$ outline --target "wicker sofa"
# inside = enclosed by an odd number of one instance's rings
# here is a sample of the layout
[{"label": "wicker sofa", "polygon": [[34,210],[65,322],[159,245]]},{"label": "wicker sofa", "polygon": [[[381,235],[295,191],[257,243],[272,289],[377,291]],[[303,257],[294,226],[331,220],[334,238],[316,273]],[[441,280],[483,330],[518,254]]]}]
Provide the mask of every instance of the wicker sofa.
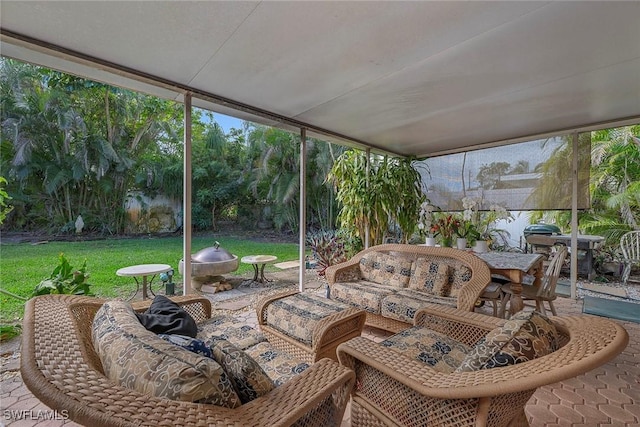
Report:
[{"label": "wicker sofa", "polygon": [[352,339],[338,346],[339,361],[356,372],[356,386],[352,394],[351,409],[352,426],[521,426],[529,425],[524,410],[527,401],[538,387],[574,377],[604,364],[622,351],[628,343],[628,334],[620,325],[608,319],[586,316],[553,317],[549,320],[539,313],[521,312],[509,320],[429,304],[416,315],[416,325],[379,343],[360,337]]},{"label": "wicker sofa", "polygon": [[457,249],[400,244],[384,244],[365,249],[346,262],[329,267],[326,271],[330,297],[365,310],[367,314],[366,321],[367,325],[393,332],[398,332],[413,325],[415,313],[425,304],[433,303],[456,308],[465,311],[473,311],[478,299],[491,279],[490,271],[486,263],[471,253]]},{"label": "wicker sofa", "polygon": [[[22,345],[21,372],[25,384],[34,395],[50,408],[62,411],[79,424],[95,426],[184,426],[208,425],[231,426],[287,426],[291,425],[312,426],[338,425],[341,421],[354,381],[354,372],[327,359],[320,360],[260,397],[232,408],[206,403],[175,400],[142,393],[116,383],[105,376],[103,368],[92,339],[92,324],[106,301],[94,298],[65,295],[47,295],[30,299],[26,304]],[[206,298],[188,296],[173,298],[197,323],[231,328],[239,340],[238,347],[243,346],[242,340],[254,340],[258,332],[245,325],[225,324],[227,319],[211,318],[211,304]],[[270,347],[268,342],[260,340],[261,351],[270,360],[278,357],[278,351]],[[142,312],[149,306],[148,302],[132,304],[136,312]],[[198,356],[175,345],[176,351],[185,351],[193,357]],[[199,361],[196,365],[201,366],[207,362]]]}]

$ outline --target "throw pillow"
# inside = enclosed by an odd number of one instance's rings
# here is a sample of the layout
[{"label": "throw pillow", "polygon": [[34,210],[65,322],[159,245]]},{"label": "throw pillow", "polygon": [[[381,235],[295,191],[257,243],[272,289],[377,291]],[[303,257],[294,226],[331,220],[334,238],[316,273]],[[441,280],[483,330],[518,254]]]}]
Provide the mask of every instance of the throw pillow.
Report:
[{"label": "throw pillow", "polygon": [[448,296],[450,291],[449,272],[449,265],[444,262],[440,262],[424,258],[419,258],[413,263],[411,271],[411,276],[408,287],[420,291],[439,296]]},{"label": "throw pillow", "polygon": [[213,358],[221,365],[228,375],[242,403],[246,403],[267,393],[275,388],[274,384],[257,362],[237,347],[225,339],[213,336],[207,341],[211,347]]},{"label": "throw pillow", "polygon": [[376,261],[373,264],[369,273],[369,281],[389,286],[401,288],[406,288],[410,279],[412,262],[404,258],[396,258],[384,253],[377,253]]},{"label": "throw pillow", "polygon": [[179,305],[163,295],[157,295],[154,299],[148,310],[144,313],[135,313],[141,324],[147,329],[157,334],[171,334],[184,335],[190,337],[196,337],[197,331],[197,326],[195,320]]},{"label": "throw pillow", "polygon": [[111,301],[106,303],[97,311],[92,327],[92,337],[94,346],[102,364],[104,373],[111,381],[144,394],[168,399],[210,404],[232,408],[238,407],[241,403],[226,372],[215,360],[193,353],[160,338],[140,324],[130,304],[122,301]]},{"label": "throw pillow", "polygon": [[473,371],[511,365],[531,360],[549,354],[558,349],[558,337],[556,328],[545,315],[535,312],[520,312],[515,315],[502,326],[491,331],[471,350],[455,372]]},{"label": "throw pillow", "polygon": [[359,262],[360,274],[363,280],[372,281],[372,274],[375,268],[380,268],[377,260],[378,256],[378,252],[371,252],[362,257]]}]

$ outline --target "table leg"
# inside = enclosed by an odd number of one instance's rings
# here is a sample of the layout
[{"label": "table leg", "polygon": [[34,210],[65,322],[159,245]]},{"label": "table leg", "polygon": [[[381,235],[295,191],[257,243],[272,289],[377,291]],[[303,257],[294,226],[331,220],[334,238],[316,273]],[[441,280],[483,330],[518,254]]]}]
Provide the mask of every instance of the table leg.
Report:
[{"label": "table leg", "polygon": [[521,296],[522,290],[522,284],[513,282],[509,285],[512,292],[510,299],[510,304],[509,311],[511,316],[520,311],[524,308],[524,304]]},{"label": "table leg", "polygon": [[147,276],[145,275],[143,276],[142,277],[142,294],[143,300],[146,300],[148,298],[147,289]]},{"label": "table leg", "polygon": [[140,288],[140,284],[137,278],[134,276],[133,278],[136,284],[136,289],[127,300],[128,301],[130,301],[134,299],[134,298],[137,294]]},{"label": "table leg", "polygon": [[254,270],[254,274],[253,281],[256,282],[258,281],[259,275],[259,268],[257,264],[252,264]]},{"label": "table leg", "polygon": [[260,283],[264,283],[269,281],[268,280],[264,275],[264,271],[266,264],[262,264],[260,268],[260,280],[259,278]]}]

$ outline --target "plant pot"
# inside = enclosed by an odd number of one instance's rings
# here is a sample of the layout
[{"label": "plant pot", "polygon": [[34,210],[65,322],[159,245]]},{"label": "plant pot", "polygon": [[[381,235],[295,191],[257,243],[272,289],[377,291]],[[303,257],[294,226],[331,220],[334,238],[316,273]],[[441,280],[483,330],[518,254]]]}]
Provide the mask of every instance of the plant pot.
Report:
[{"label": "plant pot", "polygon": [[450,238],[442,238],[441,245],[443,247],[451,247],[452,245],[452,239]]},{"label": "plant pot", "polygon": [[465,238],[458,238],[456,242],[456,244],[457,248],[462,250],[466,249],[467,245],[467,239]]},{"label": "plant pot", "polygon": [[488,252],[488,245],[487,241],[483,240],[477,240],[473,248],[473,251],[477,253],[484,253]]},{"label": "plant pot", "polygon": [[425,245],[428,246],[436,246],[436,239],[433,237],[427,237],[425,240]]}]

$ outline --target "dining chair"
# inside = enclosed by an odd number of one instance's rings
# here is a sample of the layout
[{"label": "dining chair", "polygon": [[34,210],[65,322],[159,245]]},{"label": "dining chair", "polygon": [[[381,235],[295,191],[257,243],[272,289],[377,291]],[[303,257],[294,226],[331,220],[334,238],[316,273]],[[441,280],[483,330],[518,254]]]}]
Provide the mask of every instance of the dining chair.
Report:
[{"label": "dining chair", "polygon": [[[523,300],[535,301],[535,305],[536,309],[546,315],[546,310],[543,302],[548,302],[551,311],[554,316],[557,315],[553,302],[557,297],[555,290],[561,269],[568,252],[567,246],[561,246],[553,255],[539,286],[522,284],[522,289],[521,296]],[[504,294],[501,311],[503,316],[506,316],[507,306],[513,293],[511,286],[511,282],[501,286],[501,289]]]},{"label": "dining chair", "polygon": [[623,257],[622,261],[624,265],[624,268],[622,276],[622,282],[626,285],[630,275],[633,264],[640,264],[640,230],[636,230],[628,232],[622,236],[620,243],[620,247]]},{"label": "dining chair", "polygon": [[503,284],[492,281],[487,286],[479,297],[479,301],[484,302],[488,302],[492,304],[492,309],[494,317],[504,318],[503,305],[503,299],[505,298],[505,294],[501,288]]}]

